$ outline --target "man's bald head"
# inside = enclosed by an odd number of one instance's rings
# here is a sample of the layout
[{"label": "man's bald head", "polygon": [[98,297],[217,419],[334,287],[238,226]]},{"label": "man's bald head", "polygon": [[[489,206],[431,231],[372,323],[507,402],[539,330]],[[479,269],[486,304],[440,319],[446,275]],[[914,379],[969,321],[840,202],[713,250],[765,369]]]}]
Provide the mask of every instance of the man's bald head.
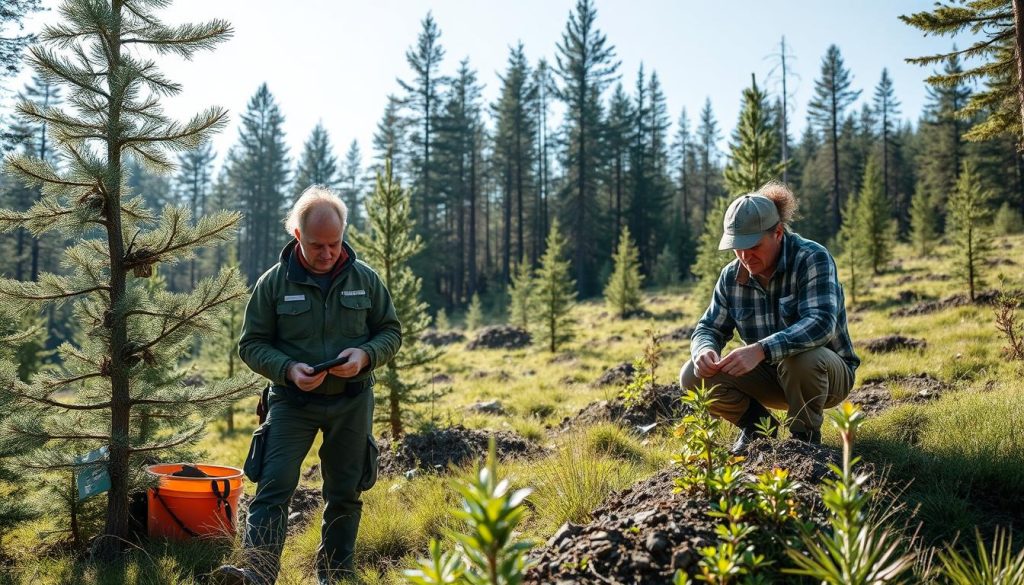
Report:
[{"label": "man's bald head", "polygon": [[330,220],[332,215],[338,221],[342,232],[347,226],[347,219],[348,211],[346,206],[334,191],[327,187],[320,185],[313,185],[306,189],[295,202],[285,221],[286,230],[291,236],[296,237],[296,229],[301,231],[307,228],[311,219],[316,219],[318,224],[325,220]]}]

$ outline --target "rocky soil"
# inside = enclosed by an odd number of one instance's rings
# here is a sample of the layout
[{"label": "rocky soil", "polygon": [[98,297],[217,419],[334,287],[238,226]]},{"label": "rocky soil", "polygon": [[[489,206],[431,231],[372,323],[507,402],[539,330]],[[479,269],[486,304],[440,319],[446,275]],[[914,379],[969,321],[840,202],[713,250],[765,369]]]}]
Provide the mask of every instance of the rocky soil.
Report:
[{"label": "rocky soil", "polygon": [[618,422],[628,427],[646,427],[656,423],[660,426],[670,427],[681,415],[683,407],[681,402],[682,392],[678,384],[664,385],[657,384],[646,389],[635,405],[627,406],[624,400],[620,397],[610,400],[597,401],[589,404],[574,416],[564,418],[558,427],[557,432],[563,432],[601,422],[610,421]]},{"label": "rocky soil", "polygon": [[482,349],[516,349],[528,346],[531,342],[531,337],[528,331],[519,327],[504,325],[492,326],[481,329],[477,335],[466,347],[471,350]]},{"label": "rocky soil", "polygon": [[398,475],[414,470],[437,472],[447,472],[449,465],[462,466],[485,458],[488,450],[488,443],[491,437],[495,438],[498,458],[502,460],[523,457],[533,457],[543,453],[542,447],[511,431],[488,431],[468,429],[461,426],[404,435],[396,444],[392,439],[383,438],[379,441],[380,453],[380,474],[385,475]]},{"label": "rocky soil", "polygon": [[[862,386],[856,389],[849,395],[848,400],[853,403],[859,405],[866,414],[873,415],[899,404],[910,403],[925,403],[937,399],[941,394],[950,388],[947,384],[927,373],[922,373],[917,375],[893,377],[877,380],[866,380]],[[908,396],[902,396],[897,399],[893,398],[892,390],[893,386],[899,386],[910,392]]]},{"label": "rocky soil", "polygon": [[908,337],[896,334],[898,335],[889,335],[864,341],[860,344],[868,351],[872,353],[887,353],[905,350],[914,350],[923,349],[928,346],[926,340],[922,339]]}]

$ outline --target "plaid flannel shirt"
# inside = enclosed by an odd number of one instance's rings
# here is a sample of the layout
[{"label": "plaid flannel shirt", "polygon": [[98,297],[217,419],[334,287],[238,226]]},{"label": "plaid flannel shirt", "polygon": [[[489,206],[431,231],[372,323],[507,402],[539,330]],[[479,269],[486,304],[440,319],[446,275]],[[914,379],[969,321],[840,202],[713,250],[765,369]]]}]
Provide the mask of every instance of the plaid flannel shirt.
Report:
[{"label": "plaid flannel shirt", "polygon": [[720,353],[737,329],[741,339],[748,344],[759,342],[763,348],[768,363],[777,364],[784,358],[821,346],[831,348],[854,372],[861,361],[854,352],[848,331],[844,295],[833,258],[823,246],[791,232],[785,232],[776,269],[767,286],[763,287],[736,259],[721,271],[711,302],[691,336],[691,356],[695,359],[703,351],[710,348]]}]

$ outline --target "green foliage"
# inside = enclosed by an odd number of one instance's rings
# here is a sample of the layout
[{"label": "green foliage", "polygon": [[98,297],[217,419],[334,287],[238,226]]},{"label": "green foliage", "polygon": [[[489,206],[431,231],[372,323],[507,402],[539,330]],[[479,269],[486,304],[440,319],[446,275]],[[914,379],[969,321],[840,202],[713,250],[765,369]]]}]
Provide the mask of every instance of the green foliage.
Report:
[{"label": "green foliage", "polygon": [[1024,218],[1019,210],[1011,208],[1009,202],[1004,202],[997,211],[993,220],[993,230],[996,235],[1004,236],[1018,234],[1024,232]]},{"label": "green foliage", "polygon": [[526,329],[530,327],[533,314],[535,301],[533,288],[534,284],[533,272],[527,262],[521,262],[516,264],[513,274],[513,278],[509,290],[509,302],[508,311],[510,324],[519,327]]},{"label": "green foliage", "polygon": [[471,585],[517,585],[521,583],[530,564],[525,555],[534,544],[528,541],[517,541],[515,537],[517,527],[523,519],[526,512],[524,501],[530,493],[530,489],[511,490],[509,481],[498,479],[496,448],[492,438],[486,466],[482,467],[474,480],[455,483],[455,488],[463,496],[462,507],[455,514],[466,523],[466,532],[453,532],[452,536],[457,542],[455,550],[443,553],[440,543],[433,539],[430,545],[430,559],[419,561],[419,568],[405,571],[406,578],[414,585],[462,584]]},{"label": "green foliage", "polygon": [[441,306],[438,310],[434,318],[434,328],[439,331],[447,331],[451,329],[451,325],[445,309]]},{"label": "green foliage", "polygon": [[868,264],[875,275],[879,274],[891,258],[896,235],[896,228],[891,207],[884,194],[881,175],[875,157],[869,157],[864,173],[861,191],[854,212],[857,218],[855,224],[854,246],[862,247]]},{"label": "green foliage", "polygon": [[484,319],[483,311],[479,294],[475,293],[471,297],[471,302],[468,309],[465,322],[467,331],[474,331],[482,326]]},{"label": "green foliage", "polygon": [[623,225],[616,251],[613,255],[614,269],[604,291],[605,300],[610,310],[622,318],[633,312],[642,309],[642,299],[641,288],[643,277],[640,272],[639,252],[631,238],[628,226]]},{"label": "green foliage", "polygon": [[[334,152],[328,133],[321,120],[314,128],[305,143],[303,152],[300,158],[294,182],[293,196],[295,200],[307,188],[314,185],[322,185],[333,189],[339,183],[337,158]],[[356,210],[349,208],[350,213]]]},{"label": "green foliage", "polygon": [[997,530],[990,552],[980,534],[976,532],[976,555],[963,554],[951,544],[937,554],[941,564],[941,573],[950,585],[1018,585],[1024,582],[1024,548],[1014,555],[1012,537],[1007,530]]},{"label": "green foliage", "polygon": [[769,181],[778,178],[785,166],[780,160],[780,154],[778,130],[772,126],[767,92],[758,88],[756,78],[751,75],[751,86],[743,90],[743,101],[737,126],[734,130],[729,163],[724,172],[726,186],[729,193],[734,196],[753,192]]},{"label": "green foliage", "polygon": [[974,301],[976,288],[981,286],[980,272],[991,248],[991,236],[989,230],[991,211],[988,206],[992,194],[981,185],[973,163],[965,161],[955,190],[948,202],[948,212],[947,233],[954,244],[956,258],[956,272],[968,284],[970,300]]},{"label": "green foliage", "polygon": [[1013,136],[1020,145],[1022,134],[1021,105],[1018,92],[1020,82],[1017,78],[1016,43],[1014,19],[1015,7],[1010,0],[981,0],[972,2],[947,4],[937,3],[932,10],[900,16],[901,20],[925,33],[952,36],[967,31],[971,37],[971,45],[966,49],[922,57],[907,59],[912,63],[928,66],[961,58],[971,61],[975,66],[963,72],[934,74],[927,81],[935,87],[950,87],[968,81],[984,81],[984,89],[975,93],[959,106],[955,114],[964,119],[981,116],[983,120],[964,135],[967,139],[973,141],[989,140],[1001,135]]},{"label": "green foliage", "polygon": [[910,239],[915,251],[922,257],[929,255],[938,240],[936,225],[937,219],[937,213],[931,197],[927,191],[924,182],[918,182],[912,198],[910,215],[911,229]]},{"label": "green foliage", "polygon": [[680,467],[681,471],[675,482],[677,492],[694,493],[702,491],[710,497],[714,492],[714,482],[720,471],[730,459],[729,453],[721,442],[723,420],[712,415],[709,408],[714,401],[711,394],[714,387],[707,387],[702,379],[700,386],[684,390],[682,402],[689,411],[675,427],[675,435],[682,440],[681,453],[673,459]]},{"label": "green foliage", "polygon": [[716,203],[714,208],[707,216],[703,231],[698,242],[698,254],[691,271],[698,280],[694,293],[699,298],[710,299],[722,269],[734,256],[731,251],[720,251],[718,247],[724,230],[724,220],[725,214],[731,201],[728,197],[721,197]]},{"label": "green foliage", "polygon": [[575,283],[570,277],[570,262],[562,258],[565,241],[561,235],[558,220],[553,220],[546,242],[546,250],[542,258],[535,281],[535,291],[537,303],[537,323],[535,327],[537,340],[544,344],[553,353],[563,344],[571,340],[574,336],[573,327],[576,321],[572,314],[576,298]]},{"label": "green foliage", "polygon": [[620,395],[623,399],[625,406],[631,408],[643,402],[645,393],[653,389],[656,378],[657,367],[660,363],[662,350],[658,338],[653,329],[649,327],[644,331],[644,336],[647,340],[642,354],[636,357],[633,363],[634,371],[634,378],[624,389]]},{"label": "green foliage", "polygon": [[8,168],[30,185],[42,185],[42,198],[27,211],[0,210],[0,227],[6,231],[25,228],[37,235],[52,231],[73,242],[63,253],[64,274],[42,273],[37,282],[0,281],[0,303],[15,313],[69,302],[83,334],[58,348],[64,369],[38,372],[27,384],[2,385],[0,400],[13,410],[0,429],[0,451],[28,449],[20,464],[37,473],[40,483],[53,473],[63,480],[75,457],[102,446],[109,447],[108,469],[112,482],[106,501],[104,537],[93,541],[99,558],[111,558],[128,534],[128,491],[140,485],[142,463],[150,459],[187,457],[212,416],[219,415],[228,404],[258,387],[254,375],[205,386],[182,386],[176,365],[196,337],[209,332],[226,305],[248,293],[236,270],[227,269],[197,282],[194,291],[173,294],[161,286],[149,287],[138,279],[153,274],[156,266],[189,259],[197,248],[231,240],[240,216],[227,212],[213,212],[194,222],[189,210],[168,205],[161,210],[147,209],[142,197],[132,197],[126,159],[134,159],[151,171],[165,173],[175,168],[171,153],[197,148],[226,123],[227,112],[213,107],[182,124],[165,116],[159,98],[180,93],[180,86],[160,74],[148,55],[170,53],[187,59],[229,37],[233,31],[226,21],[168,27],[155,14],[165,4],[113,5],[98,11],[93,1],[71,0],[61,8],[62,21],[46,28],[28,59],[35,69],[70,92],[67,109],[45,108],[33,101],[22,101],[17,110],[29,122],[50,125],[63,165],[24,154],[8,158]]},{"label": "green foliage", "polygon": [[670,244],[666,244],[657,258],[653,271],[653,276],[655,284],[661,287],[673,286],[680,282],[680,260],[679,255],[675,253],[674,249]]},{"label": "green foliage", "polygon": [[904,575],[912,566],[915,557],[900,552],[901,542],[900,536],[871,515],[870,503],[873,493],[866,487],[870,477],[868,473],[854,474],[853,467],[858,459],[852,457],[852,447],[855,436],[864,420],[864,414],[852,403],[844,403],[841,407],[828,412],[832,424],[838,428],[843,446],[842,468],[831,466],[838,478],[827,480],[821,499],[830,513],[831,535],[808,531],[802,538],[805,551],[791,549],[788,554],[797,567],[784,572],[809,577],[815,581],[830,585],[873,585],[881,583],[902,583],[908,581]]},{"label": "green foliage", "polygon": [[389,160],[382,172],[378,172],[374,191],[366,200],[367,231],[360,231],[350,228],[348,238],[369,265],[378,270],[385,285],[391,294],[398,318],[402,324],[403,342],[401,350],[391,361],[378,371],[377,381],[382,389],[379,400],[385,407],[381,417],[388,422],[393,436],[399,436],[404,432],[405,420],[411,416],[410,405],[436,400],[438,392],[425,391],[426,385],[423,381],[413,380],[417,369],[435,360],[442,351],[424,344],[421,339],[430,322],[427,305],[419,299],[423,281],[412,272],[409,262],[423,247],[422,239],[413,233],[414,223],[411,217],[409,190],[403,189],[393,174]]}]

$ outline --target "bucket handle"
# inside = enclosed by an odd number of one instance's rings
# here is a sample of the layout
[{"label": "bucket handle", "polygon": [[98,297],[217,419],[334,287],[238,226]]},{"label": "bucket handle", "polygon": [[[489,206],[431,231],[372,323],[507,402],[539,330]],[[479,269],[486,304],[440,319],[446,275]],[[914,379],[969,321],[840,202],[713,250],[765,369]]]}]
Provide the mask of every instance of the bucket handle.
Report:
[{"label": "bucket handle", "polygon": [[160,495],[159,486],[153,488],[153,493],[157,500],[172,519],[173,519],[180,529],[190,536],[194,538],[198,537],[198,534],[196,533],[183,523],[173,511],[168,507],[166,503]]},{"label": "bucket handle", "polygon": [[[217,499],[218,507],[223,508],[225,516],[227,520],[227,525],[232,528],[234,527],[234,518],[232,512],[231,504],[228,499],[231,490],[230,483],[227,479],[211,480],[211,488]],[[218,481],[223,482],[223,492],[218,486]]]}]

